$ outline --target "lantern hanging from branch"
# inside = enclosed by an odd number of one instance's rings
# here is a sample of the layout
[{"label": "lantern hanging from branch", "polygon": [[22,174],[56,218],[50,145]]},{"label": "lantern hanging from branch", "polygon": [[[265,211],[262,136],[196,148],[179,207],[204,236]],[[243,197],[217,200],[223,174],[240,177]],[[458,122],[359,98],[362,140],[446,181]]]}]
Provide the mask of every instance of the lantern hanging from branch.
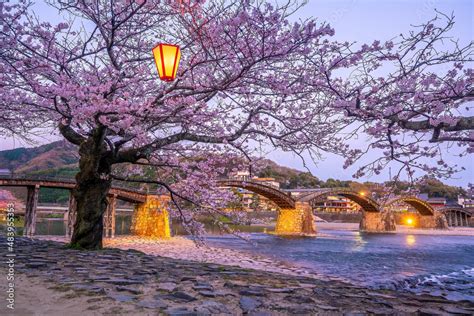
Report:
[{"label": "lantern hanging from branch", "polygon": [[152,51],[154,56],[155,63],[161,80],[168,81],[173,81],[176,77],[177,72],[181,56],[180,47],[176,45],[162,43],[157,45]]}]

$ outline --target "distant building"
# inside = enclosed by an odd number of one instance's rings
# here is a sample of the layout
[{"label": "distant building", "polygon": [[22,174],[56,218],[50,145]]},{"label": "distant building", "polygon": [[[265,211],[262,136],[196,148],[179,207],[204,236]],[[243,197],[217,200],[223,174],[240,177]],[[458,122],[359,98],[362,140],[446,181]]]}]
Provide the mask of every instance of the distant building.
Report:
[{"label": "distant building", "polygon": [[442,208],[446,206],[447,204],[447,199],[444,197],[429,197],[428,194],[425,193],[417,195],[419,196],[417,197],[425,201],[430,204],[433,208]]},{"label": "distant building", "polygon": [[328,196],[325,201],[317,202],[312,205],[313,211],[318,212],[341,213],[356,213],[360,211],[360,206],[356,203],[349,199],[343,197],[335,196]]},{"label": "distant building", "polygon": [[255,177],[251,178],[251,181],[255,182],[268,186],[278,189],[280,188],[280,183],[274,178],[264,178]]},{"label": "distant building", "polygon": [[247,170],[242,170],[244,171],[239,171],[233,172],[229,174],[229,178],[234,180],[249,181],[251,177],[250,174],[251,173]]},{"label": "distant building", "polygon": [[474,199],[474,185],[470,184],[467,190],[466,189],[467,197],[470,199]]},{"label": "distant building", "polygon": [[[355,213],[360,211],[360,206],[356,203],[349,199],[343,197],[337,196],[328,196],[325,201],[320,201],[312,203],[313,211],[318,212],[324,212],[347,213]],[[311,188],[307,189],[286,189],[282,191],[289,193],[293,198],[297,199],[305,195],[315,192],[323,191],[328,189],[322,188]]]},{"label": "distant building", "polygon": [[470,198],[463,197],[459,196],[457,202],[461,207],[466,208],[474,208],[474,199]]},{"label": "distant building", "polygon": [[468,199],[470,200],[465,200],[463,204],[461,205],[465,208],[472,208],[470,209],[474,208],[474,200],[472,199]]},{"label": "distant building", "polygon": [[446,206],[447,202],[446,198],[429,198],[427,201],[429,204],[435,208],[441,208]]}]

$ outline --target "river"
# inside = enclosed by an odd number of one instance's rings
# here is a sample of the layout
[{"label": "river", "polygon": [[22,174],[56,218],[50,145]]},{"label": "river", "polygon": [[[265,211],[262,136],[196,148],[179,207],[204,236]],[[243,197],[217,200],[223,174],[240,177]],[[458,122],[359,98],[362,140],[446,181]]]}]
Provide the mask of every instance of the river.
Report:
[{"label": "river", "polygon": [[398,234],[364,234],[354,231],[320,230],[317,238],[283,238],[266,234],[250,234],[255,246],[237,238],[229,236],[221,236],[209,237],[209,243],[216,246],[238,249],[268,256],[300,266],[317,273],[374,288],[396,289],[447,297],[452,300],[467,300],[474,301],[474,237],[464,236],[445,236]]},{"label": "river", "polygon": [[[319,229],[317,238],[284,238],[262,233],[263,228],[259,227],[239,226],[240,230],[249,233],[253,244],[229,235],[216,235],[217,231],[209,227],[212,235],[208,236],[208,243],[214,246],[236,249],[267,256],[299,266],[316,273],[374,288],[384,288],[423,293],[446,297],[452,300],[467,300],[474,301],[474,236],[449,236],[398,234],[363,234],[356,231],[344,230],[331,230]],[[37,234],[60,235],[64,234],[64,222],[60,220],[40,220],[37,225]],[[130,216],[117,216],[116,235],[130,234]],[[181,231],[178,225],[173,225],[172,231],[178,235]]]}]

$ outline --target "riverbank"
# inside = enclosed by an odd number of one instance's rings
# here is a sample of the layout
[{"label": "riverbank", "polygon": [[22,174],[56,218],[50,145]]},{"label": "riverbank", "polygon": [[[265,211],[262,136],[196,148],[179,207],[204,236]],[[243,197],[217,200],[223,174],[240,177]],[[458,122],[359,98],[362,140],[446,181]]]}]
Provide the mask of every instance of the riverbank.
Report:
[{"label": "riverbank", "polygon": [[[143,237],[131,236],[118,236],[112,239],[104,239],[104,247],[109,248],[115,248],[125,250],[134,250],[142,252],[146,254],[174,259],[194,261],[201,263],[211,263],[230,266],[236,266],[246,269],[252,269],[270,272],[274,272],[292,275],[301,275],[313,277],[324,278],[322,275],[317,275],[283,261],[273,260],[266,257],[235,250],[217,247],[212,247],[208,245],[198,246],[191,240],[185,237],[177,236],[166,240],[148,239]],[[63,243],[69,242],[64,236],[36,236],[35,239],[53,241]]]},{"label": "riverbank", "polygon": [[[474,304],[467,302],[454,302],[426,295],[415,295],[387,290],[377,291],[334,280],[330,281],[278,273],[254,270],[216,264],[166,258],[136,251],[109,248],[99,251],[80,251],[65,248],[63,244],[51,241],[17,238],[15,244],[16,261],[15,265],[16,281],[16,315],[155,315],[159,314],[178,315],[288,315],[345,314],[349,315],[380,314],[441,314],[458,313],[473,314]],[[4,302],[0,309],[2,315],[8,315]],[[2,247],[0,253],[6,257],[6,248]],[[5,238],[0,236],[0,241],[5,245]]]},{"label": "riverbank", "polygon": [[[211,263],[230,266],[236,266],[246,269],[254,269],[269,272],[283,273],[291,275],[312,277],[314,278],[332,280],[327,276],[288,262],[256,254],[253,252],[238,250],[222,247],[213,247],[208,245],[198,246],[191,240],[182,236],[176,236],[170,239],[164,240],[150,239],[129,235],[119,235],[112,239],[104,239],[104,247],[126,250],[136,250],[151,255],[165,257],[173,259],[186,260],[194,261],[204,263]],[[415,229],[403,226],[397,226],[396,234],[419,235],[448,236],[474,236],[474,228],[454,228],[447,230],[431,230]],[[358,224],[348,223],[318,223],[318,235],[323,238],[331,231],[358,231]],[[63,236],[36,236],[35,238],[41,240],[48,240],[63,243],[70,241]]]}]

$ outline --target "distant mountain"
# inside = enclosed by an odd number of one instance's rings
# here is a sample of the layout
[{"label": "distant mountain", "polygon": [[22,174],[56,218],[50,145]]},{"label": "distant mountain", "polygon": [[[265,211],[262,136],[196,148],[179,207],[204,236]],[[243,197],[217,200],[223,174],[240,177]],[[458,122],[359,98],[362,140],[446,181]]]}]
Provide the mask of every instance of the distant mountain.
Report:
[{"label": "distant mountain", "polygon": [[0,151],[0,169],[8,169],[15,173],[24,173],[29,174],[48,170],[66,168],[76,168],[78,160],[77,147],[65,141],[58,141],[52,143],[31,148],[16,148],[16,149]]},{"label": "distant mountain", "polygon": [[[57,141],[52,143],[30,148],[19,148],[11,150],[0,151],[0,169],[8,169],[15,173],[40,175],[55,176],[73,176],[77,172],[79,157],[77,151],[77,146],[71,144],[65,141]],[[282,188],[308,188],[321,186],[322,181],[306,172],[282,166],[268,159],[260,159],[255,164],[251,174],[261,177],[272,177],[282,184]],[[232,170],[241,169],[245,162],[241,157],[233,156],[221,160],[224,168],[224,175],[227,176]],[[120,172],[126,172],[127,166],[122,166]],[[338,183],[339,185],[344,186],[344,184]]]}]

